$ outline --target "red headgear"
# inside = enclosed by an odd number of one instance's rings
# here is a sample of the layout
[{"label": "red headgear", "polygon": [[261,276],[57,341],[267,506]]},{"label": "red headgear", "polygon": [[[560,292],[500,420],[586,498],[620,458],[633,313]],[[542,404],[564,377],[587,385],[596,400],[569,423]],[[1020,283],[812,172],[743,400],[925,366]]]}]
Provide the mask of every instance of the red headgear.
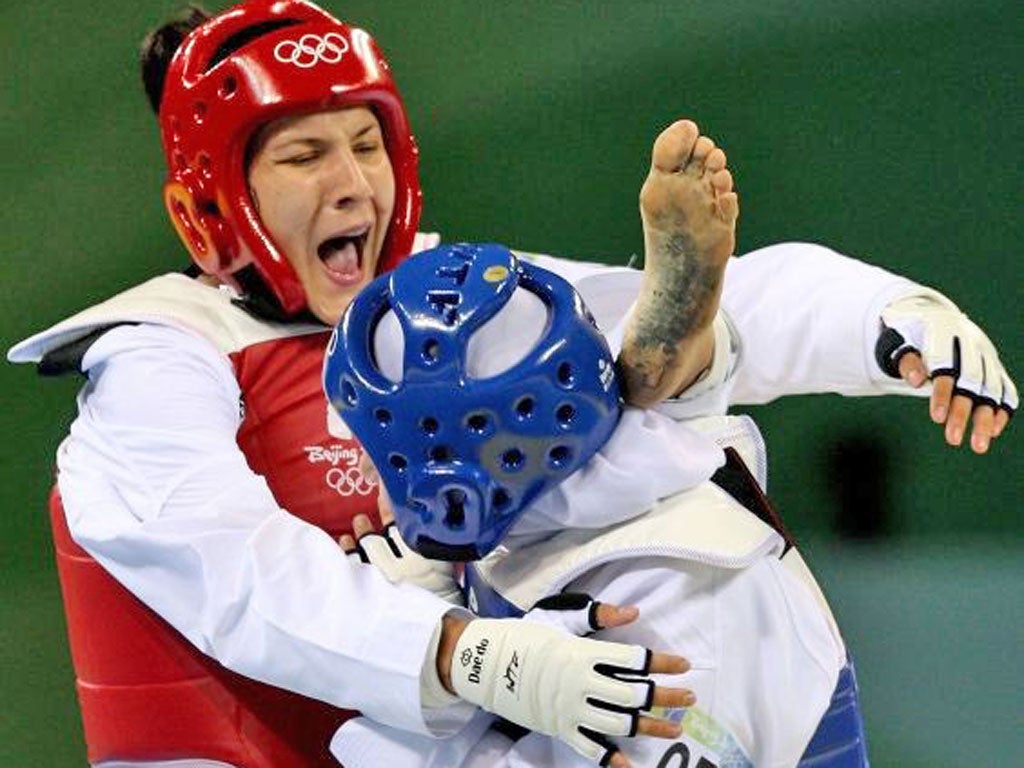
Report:
[{"label": "red headgear", "polygon": [[169,171],[163,194],[173,224],[197,264],[205,271],[233,284],[232,273],[252,263],[289,315],[306,307],[306,297],[294,269],[266,231],[251,200],[246,179],[246,148],[258,128],[279,117],[355,105],[370,106],[380,122],[396,182],[395,206],[379,260],[378,271],[391,269],[410,252],[422,206],[417,167],[418,151],[409,128],[404,106],[389,72],[389,66],[367,31],[347,26],[306,0],[250,0],[209,20],[191,32],[172,58],[166,77],[159,115],[163,144]]}]

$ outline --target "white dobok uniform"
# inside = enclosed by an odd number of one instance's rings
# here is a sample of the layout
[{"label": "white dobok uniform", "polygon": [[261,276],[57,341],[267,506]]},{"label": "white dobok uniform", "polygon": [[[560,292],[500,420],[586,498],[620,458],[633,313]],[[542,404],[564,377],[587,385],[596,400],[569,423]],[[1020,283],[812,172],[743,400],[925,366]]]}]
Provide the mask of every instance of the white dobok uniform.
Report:
[{"label": "white dobok uniform", "polygon": [[[602,602],[639,607],[640,619],[629,626],[598,632],[597,637],[679,652],[690,660],[692,669],[680,676],[659,676],[659,684],[688,687],[697,695],[696,707],[653,713],[682,723],[685,732],[677,742],[641,737],[621,744],[635,766],[776,767],[797,765],[829,705],[847,659],[845,647],[825,599],[796,549],[787,546],[782,536],[713,482],[703,481],[661,500],[645,513],[599,529],[579,528],[541,533],[547,522],[565,514],[559,503],[536,503],[546,513],[527,536],[514,534],[473,568],[469,584],[469,605],[487,615],[520,615],[543,597],[561,592],[583,592]],[[361,718],[347,722],[333,740],[332,751],[347,768],[387,765],[396,768],[439,768],[446,766],[513,768],[551,768],[591,764],[560,741],[532,733],[514,743],[486,730],[487,719],[481,716],[455,738],[436,740],[383,727]],[[606,472],[602,468],[640,468],[649,449],[635,440],[637,411],[629,409],[614,436],[586,469],[591,500],[643,495],[652,482],[650,472]],[[743,416],[697,420],[698,434],[741,449],[749,466],[763,468],[763,445],[752,421]],[[606,519],[612,517],[606,501],[601,508]],[[676,477],[677,488],[691,480]]]},{"label": "white dobok uniform", "polygon": [[[171,275],[153,282],[164,303],[148,304],[144,286],[82,313],[17,345],[8,355],[13,362],[37,361],[46,353],[111,323],[129,322],[102,335],[86,352],[80,368],[90,377],[78,398],[79,414],[58,453],[59,482],[73,539],[117,579],[204,653],[243,675],[371,716],[387,726],[436,735],[453,733],[468,720],[468,706],[426,712],[421,704],[421,675],[433,666],[431,644],[447,604],[429,593],[389,583],[372,568],[351,563],[327,534],[283,510],[261,476],[252,471],[234,440],[242,420],[238,385],[222,340],[210,337],[209,324],[192,312],[233,313],[228,293]],[[715,370],[684,397],[658,408],[673,419],[724,412],[731,403],[763,403],[781,395],[805,392],[928,394],[886,377],[872,359],[882,307],[917,288],[914,283],[815,245],[792,243],[766,248],[730,261],[724,291]],[[696,665],[684,683],[696,689],[706,712],[717,713],[716,702],[701,691],[727,691],[738,679],[763,681],[765,701],[773,701],[774,669],[790,670],[796,653],[808,659],[806,691],[831,692],[842,643],[814,608],[814,597],[778,560],[779,537],[765,529],[763,539],[742,554],[743,567],[731,569],[717,562],[647,559],[626,578],[615,577],[622,565],[608,564],[570,585],[606,599],[628,604],[644,593],[644,617],[632,640],[684,654]],[[669,477],[674,468],[694,488],[722,463],[720,451],[693,448],[704,439],[655,414],[634,424],[636,447],[660,446],[639,457],[652,478]],[[641,282],[636,271],[537,256],[527,258],[566,277],[580,291],[602,328],[617,334]],[[629,487],[614,482],[637,469],[610,464],[597,470],[607,488],[631,488],[603,499],[613,519],[640,513],[673,491],[649,482]],[[604,528],[610,523],[579,497],[553,492],[542,525]],[[748,660],[753,626],[772,633],[779,659],[739,668],[717,663],[716,653]],[[677,638],[678,628],[660,629],[681,604],[688,606],[691,634]],[[720,595],[751,604],[751,616],[719,615]],[[309,454],[308,461],[332,462],[340,457]],[[777,615],[761,615],[768,604],[785,608]],[[176,310],[175,296],[184,297],[189,310]],[[801,645],[805,632],[815,637],[809,648]],[[779,754],[791,754],[789,743],[778,745]]]}]

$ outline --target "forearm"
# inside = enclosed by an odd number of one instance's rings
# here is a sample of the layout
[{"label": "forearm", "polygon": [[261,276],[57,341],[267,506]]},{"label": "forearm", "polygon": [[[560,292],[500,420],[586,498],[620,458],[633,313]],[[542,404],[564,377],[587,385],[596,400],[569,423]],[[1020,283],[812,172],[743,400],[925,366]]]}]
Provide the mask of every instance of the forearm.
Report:
[{"label": "forearm", "polygon": [[[239,674],[348,709],[357,709],[385,723],[409,730],[428,730],[420,699],[420,676],[432,631],[450,605],[414,587],[391,585],[373,569],[350,564],[327,535],[281,511],[249,526],[228,513],[215,524],[210,520],[180,520],[177,528],[168,521],[114,531],[109,507],[105,520],[78,516],[71,529],[76,540],[120,583],[204,653]],[[66,473],[61,474],[69,520],[77,516],[81,498]]]},{"label": "forearm", "polygon": [[740,355],[730,393],[731,404],[763,403],[783,395],[822,392],[856,395],[882,394],[895,391],[913,393],[909,388],[887,378],[874,361],[874,346],[880,331],[880,311],[893,299],[913,289],[915,284],[904,278],[817,245],[802,243],[786,243],[765,248],[729,261],[722,302],[738,334]]}]

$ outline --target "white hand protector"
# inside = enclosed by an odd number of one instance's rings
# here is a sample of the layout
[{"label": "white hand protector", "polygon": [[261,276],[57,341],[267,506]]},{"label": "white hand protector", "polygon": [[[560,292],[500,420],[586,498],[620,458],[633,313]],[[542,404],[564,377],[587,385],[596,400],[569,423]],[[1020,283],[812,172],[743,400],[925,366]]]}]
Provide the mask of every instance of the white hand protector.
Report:
[{"label": "white hand protector", "polygon": [[985,333],[948,299],[936,291],[921,287],[914,294],[893,301],[881,313],[883,328],[876,345],[876,359],[882,370],[892,377],[899,378],[899,361],[905,353],[915,351],[920,354],[931,377],[948,375],[954,378],[954,392],[1012,413],[1019,405],[1017,389],[1001,363],[996,349]]},{"label": "white hand protector", "polygon": [[348,553],[350,557],[356,557],[377,567],[391,583],[412,583],[432,592],[453,605],[464,606],[462,590],[456,579],[452,563],[430,560],[411,550],[401,537],[394,523],[388,523],[381,533],[369,533],[359,538],[356,549]]},{"label": "white hand protector", "polygon": [[635,736],[641,710],[650,710],[655,686],[648,676],[651,654],[643,647],[575,637],[553,627],[518,619],[474,619],[463,631],[452,659],[451,683],[458,696],[528,729],[559,738],[588,759],[604,765],[616,749],[607,736]]},{"label": "white hand protector", "polygon": [[586,637],[601,628],[598,623],[597,610],[600,604],[585,593],[563,592],[540,599],[525,615],[523,619],[556,628],[580,637]]}]

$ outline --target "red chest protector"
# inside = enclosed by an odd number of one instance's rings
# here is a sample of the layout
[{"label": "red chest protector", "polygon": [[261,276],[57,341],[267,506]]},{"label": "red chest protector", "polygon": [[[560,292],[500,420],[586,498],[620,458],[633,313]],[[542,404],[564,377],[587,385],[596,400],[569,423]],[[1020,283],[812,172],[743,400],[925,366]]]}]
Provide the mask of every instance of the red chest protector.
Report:
[{"label": "red chest protector", "polygon": [[[328,752],[328,744],[336,728],[353,713],[236,675],[194,649],[185,639],[114,580],[71,539],[56,489],[51,497],[50,511],[89,761],[206,758],[242,768],[316,768],[339,765]],[[266,477],[279,504],[294,514],[336,535],[350,530],[352,516],[360,512],[376,514],[376,485],[367,483],[355,468],[361,449],[339,421],[330,433],[320,378],[323,352],[328,336],[327,332],[280,336],[229,352],[243,394],[244,420],[237,439],[253,470]]]}]

